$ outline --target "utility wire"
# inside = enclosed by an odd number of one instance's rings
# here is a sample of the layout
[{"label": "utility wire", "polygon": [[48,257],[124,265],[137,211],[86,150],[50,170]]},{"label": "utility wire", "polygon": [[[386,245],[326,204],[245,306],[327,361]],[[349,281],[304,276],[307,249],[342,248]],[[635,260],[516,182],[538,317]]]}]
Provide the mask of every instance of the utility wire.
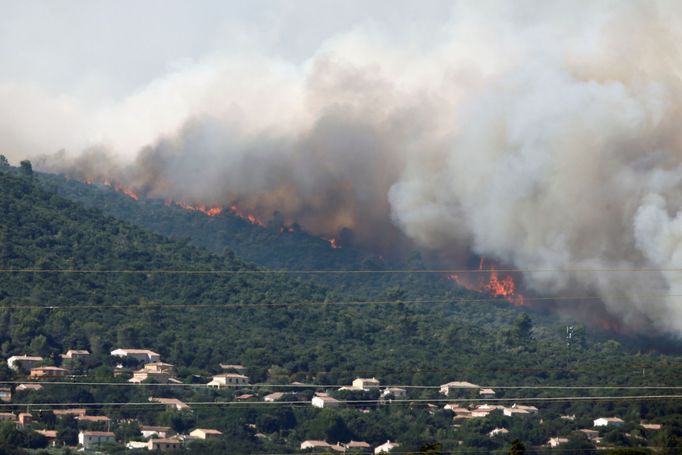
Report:
[{"label": "utility wire", "polygon": [[[682,395],[628,395],[624,396],[574,396],[552,397],[517,397],[511,398],[477,399],[456,398],[448,399],[415,399],[393,400],[335,400],[338,404],[361,405],[370,405],[374,404],[391,405],[443,403],[461,403],[482,402],[497,403],[514,402],[552,402],[575,401],[610,401],[633,400],[649,400],[668,399],[675,400],[682,399]],[[74,407],[78,408],[89,407],[101,407],[110,406],[115,407],[138,406],[174,406],[176,403],[166,403],[154,401],[146,401],[142,402],[93,402],[89,403],[77,402],[60,403],[56,402],[36,403],[0,403],[0,407],[40,406],[61,407]],[[298,402],[276,401],[271,402],[259,401],[178,401],[183,404],[191,406],[310,406],[309,402]]]}]

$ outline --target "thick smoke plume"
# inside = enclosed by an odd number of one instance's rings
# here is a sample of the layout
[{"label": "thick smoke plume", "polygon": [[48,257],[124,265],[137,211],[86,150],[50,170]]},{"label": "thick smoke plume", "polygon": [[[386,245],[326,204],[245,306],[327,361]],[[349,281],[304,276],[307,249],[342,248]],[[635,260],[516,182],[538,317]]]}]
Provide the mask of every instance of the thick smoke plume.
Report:
[{"label": "thick smoke plume", "polygon": [[[19,86],[0,86],[1,145],[19,157],[31,150],[46,154],[42,166],[78,177],[118,179],[150,197],[169,198],[219,205],[235,203],[266,218],[276,211],[316,233],[333,235],[343,228],[352,229],[357,242],[385,250],[403,244],[406,238],[422,248],[446,254],[468,246],[473,252],[525,270],[525,284],[540,293],[599,293],[609,312],[631,327],[654,327],[674,333],[682,331],[682,271],[682,231],[682,54],[682,8],[677,2],[587,2],[578,5],[574,2],[516,2],[505,7],[468,2],[455,10],[446,40],[429,48],[394,46],[380,34],[360,28],[329,41],[301,66],[273,58],[238,55],[216,56],[167,74],[119,103],[90,111],[77,101]],[[650,273],[596,272],[605,269],[643,269],[659,270]]]}]

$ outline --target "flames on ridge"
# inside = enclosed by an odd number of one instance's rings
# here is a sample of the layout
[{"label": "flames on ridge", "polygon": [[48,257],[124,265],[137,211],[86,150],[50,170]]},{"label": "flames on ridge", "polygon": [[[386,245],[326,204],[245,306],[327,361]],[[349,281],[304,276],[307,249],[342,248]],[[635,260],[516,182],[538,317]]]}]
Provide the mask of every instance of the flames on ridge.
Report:
[{"label": "flames on ridge", "polygon": [[511,275],[507,274],[502,278],[494,265],[487,265],[485,260],[482,256],[480,259],[478,271],[471,273],[466,276],[459,274],[451,274],[447,278],[468,289],[483,293],[494,298],[501,298],[517,306],[524,305],[524,297],[519,291],[516,283]]},{"label": "flames on ridge", "polygon": [[[215,206],[211,206],[203,204],[191,204],[185,201],[166,198],[163,203],[167,206],[176,206],[189,211],[198,212],[210,217],[215,217],[227,212],[254,225],[261,227],[266,227],[265,223],[253,213],[243,211],[235,203],[227,207]],[[125,195],[137,201],[140,201],[140,196],[136,191],[129,187],[119,183],[106,179],[99,182],[92,179],[84,179],[83,182],[89,185],[100,184],[111,188],[115,191]],[[332,249],[337,249],[341,248],[336,238],[322,238],[329,244]],[[282,226],[279,231],[281,233],[294,233],[298,231],[298,228],[293,226]]]}]

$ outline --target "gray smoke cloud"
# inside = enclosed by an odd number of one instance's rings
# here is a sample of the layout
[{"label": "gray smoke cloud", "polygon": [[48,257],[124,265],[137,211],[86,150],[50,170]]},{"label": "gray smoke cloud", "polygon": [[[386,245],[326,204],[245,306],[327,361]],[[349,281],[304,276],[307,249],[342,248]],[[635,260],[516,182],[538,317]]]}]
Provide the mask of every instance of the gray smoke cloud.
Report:
[{"label": "gray smoke cloud", "polygon": [[[84,178],[100,176],[121,180],[151,197],[171,198],[213,205],[236,203],[267,218],[276,210],[315,233],[334,236],[342,228],[352,229],[357,242],[385,250],[413,242],[425,250],[444,253],[466,249],[525,270],[525,285],[541,294],[599,293],[608,312],[629,326],[681,333],[682,325],[682,242],[681,77],[682,8],[675,2],[604,1],[600,2],[519,2],[506,6],[495,2],[459,3],[441,42],[428,46],[395,45],[375,30],[360,27],[325,42],[310,58],[298,64],[266,56],[219,54],[170,72],[120,102],[90,111],[75,99],[66,99],[20,87],[0,86],[2,129],[7,135],[2,145],[48,153],[44,166]],[[27,99],[39,108],[37,117],[12,115],[12,106],[28,106]],[[59,155],[48,154],[56,145],[67,150]],[[645,268],[652,272],[629,273],[622,271]]]}]

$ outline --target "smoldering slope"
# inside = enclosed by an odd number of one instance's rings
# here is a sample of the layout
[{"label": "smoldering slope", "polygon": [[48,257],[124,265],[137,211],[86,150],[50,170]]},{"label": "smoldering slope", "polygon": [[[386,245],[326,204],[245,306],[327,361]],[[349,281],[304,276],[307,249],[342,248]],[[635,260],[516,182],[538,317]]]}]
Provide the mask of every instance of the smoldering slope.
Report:
[{"label": "smoldering slope", "polygon": [[[681,81],[682,6],[677,2],[595,1],[583,2],[537,2],[509,3],[464,2],[456,8],[445,39],[432,47],[396,45],[375,29],[360,26],[325,43],[301,65],[265,55],[224,54],[212,56],[158,78],[119,102],[89,110],[76,98],[54,95],[34,87],[0,86],[3,147],[24,155],[39,150],[41,167],[78,177],[116,179],[148,195],[212,204],[235,203],[266,218],[276,210],[315,233],[333,234],[342,228],[352,228],[357,243],[388,249],[403,236],[430,251],[470,250],[524,270],[525,285],[540,293],[599,293],[607,310],[629,327],[653,327],[674,334],[682,332],[682,254]],[[647,273],[624,272],[635,269],[656,269]]]}]

